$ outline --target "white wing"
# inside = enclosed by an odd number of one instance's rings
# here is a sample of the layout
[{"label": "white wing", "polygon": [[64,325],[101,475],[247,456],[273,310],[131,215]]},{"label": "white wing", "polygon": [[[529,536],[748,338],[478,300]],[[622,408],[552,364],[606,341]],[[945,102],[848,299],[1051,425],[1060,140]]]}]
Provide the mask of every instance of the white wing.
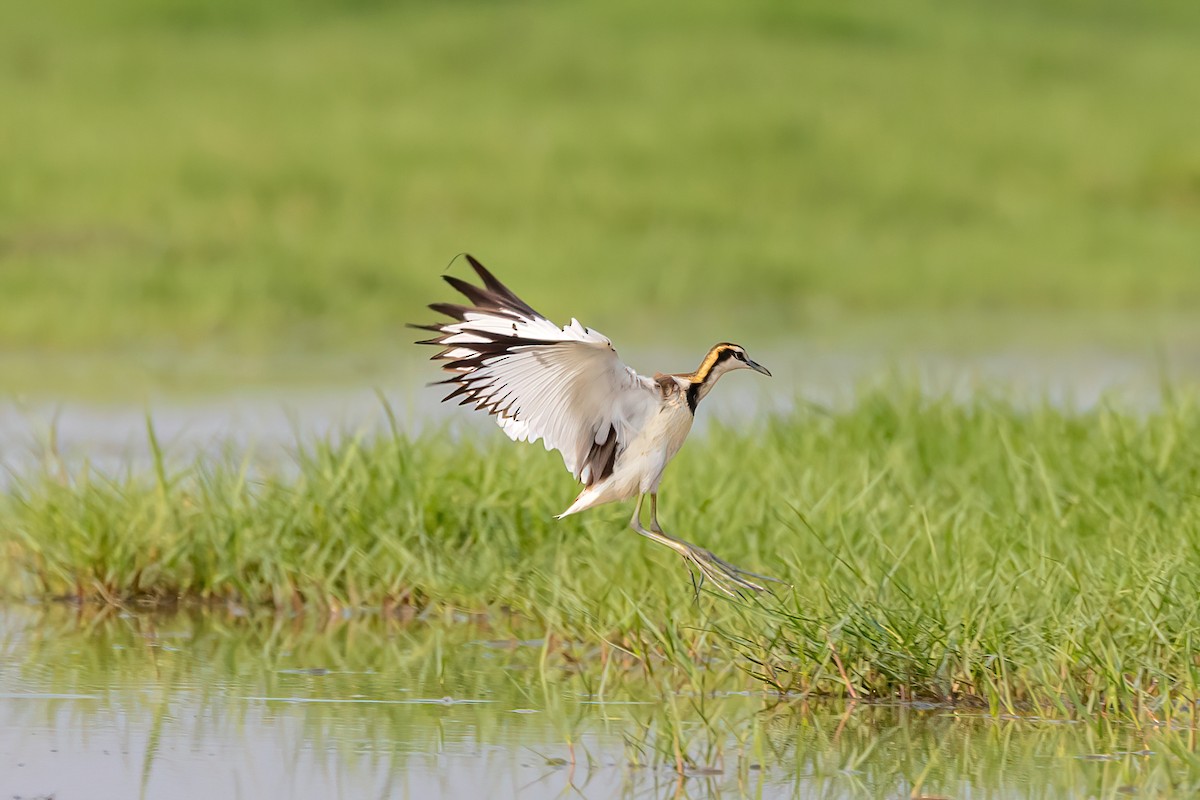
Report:
[{"label": "white wing", "polygon": [[444,278],[473,305],[434,304],[429,307],[450,317],[453,321],[420,327],[441,335],[420,343],[441,345],[444,349],[433,357],[448,362],[442,367],[453,375],[440,383],[456,386],[444,400],[462,396],[461,404],[475,403],[475,408],[493,414],[506,434],[515,441],[544,441],[545,448],[559,450],[570,473],[588,486],[611,473],[615,459],[654,411],[661,396],[654,381],[639,375],[620,361],[609,339],[574,320],[562,329],[532,309],[468,254],[467,259],[485,285],[481,288],[451,276]]}]

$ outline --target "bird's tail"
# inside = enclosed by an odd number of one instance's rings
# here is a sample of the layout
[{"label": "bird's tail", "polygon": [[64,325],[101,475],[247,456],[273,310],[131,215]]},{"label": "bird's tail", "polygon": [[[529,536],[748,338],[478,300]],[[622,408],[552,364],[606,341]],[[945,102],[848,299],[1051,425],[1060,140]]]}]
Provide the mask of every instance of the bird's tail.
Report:
[{"label": "bird's tail", "polygon": [[580,493],[572,504],[563,512],[555,517],[560,520],[565,517],[582,511],[607,501],[604,494],[603,484],[596,484],[586,488]]}]

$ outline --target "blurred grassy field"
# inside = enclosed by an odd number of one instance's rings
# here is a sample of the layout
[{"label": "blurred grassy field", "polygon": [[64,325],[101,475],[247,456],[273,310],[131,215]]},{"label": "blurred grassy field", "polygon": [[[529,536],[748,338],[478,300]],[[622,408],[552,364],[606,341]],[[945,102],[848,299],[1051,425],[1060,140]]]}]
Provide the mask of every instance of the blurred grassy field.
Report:
[{"label": "blurred grassy field", "polygon": [[932,311],[1080,313],[1186,311],[1200,303],[1200,115],[1200,4],[1095,2],[689,3],[574,2],[444,3],[241,0],[55,0],[0,7],[0,353],[190,352],[347,351],[410,338],[401,328],[438,291],[436,277],[455,253],[471,250],[548,313],[641,337],[713,313],[733,329],[787,336],[840,319]]}]

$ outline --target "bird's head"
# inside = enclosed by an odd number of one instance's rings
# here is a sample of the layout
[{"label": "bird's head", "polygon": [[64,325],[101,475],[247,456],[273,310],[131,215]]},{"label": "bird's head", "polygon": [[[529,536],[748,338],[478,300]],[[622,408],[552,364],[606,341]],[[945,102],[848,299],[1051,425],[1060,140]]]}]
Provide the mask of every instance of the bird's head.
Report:
[{"label": "bird's head", "polygon": [[695,371],[689,374],[682,374],[675,376],[688,382],[688,404],[694,412],[699,401],[704,398],[723,374],[736,369],[751,369],[768,376],[772,375],[767,369],[750,358],[743,347],[734,343],[723,342],[713,346]]},{"label": "bird's head", "polygon": [[719,369],[723,372],[739,369],[751,369],[769,377],[771,376],[770,371],[750,358],[744,347],[731,343],[721,343],[714,346],[709,355],[715,355],[714,369]]},{"label": "bird's head", "polygon": [[749,358],[744,348],[739,345],[725,342],[714,345],[710,350],[695,372],[688,375],[679,376],[690,382],[688,401],[693,411],[700,400],[708,393],[723,374],[736,369],[751,369],[768,376],[772,375],[766,368]]}]

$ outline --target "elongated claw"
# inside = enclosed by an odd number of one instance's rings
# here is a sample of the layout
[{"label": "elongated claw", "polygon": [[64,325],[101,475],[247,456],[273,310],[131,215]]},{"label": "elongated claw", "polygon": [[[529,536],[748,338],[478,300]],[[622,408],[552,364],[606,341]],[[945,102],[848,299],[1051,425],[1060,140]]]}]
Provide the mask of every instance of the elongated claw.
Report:
[{"label": "elongated claw", "polygon": [[740,596],[742,590],[757,592],[765,591],[765,587],[749,579],[756,578],[766,581],[774,579],[747,571],[720,558],[710,551],[681,541],[682,546],[679,550],[684,559],[698,570],[701,576],[700,585],[706,578],[719,590],[732,597]]},{"label": "elongated claw", "polygon": [[722,559],[710,551],[674,537],[659,529],[645,530],[636,519],[631,522],[631,527],[640,534],[654,541],[667,546],[679,553],[700,575],[697,583],[693,574],[693,581],[697,594],[704,581],[708,580],[718,589],[731,597],[739,597],[746,591],[758,593],[767,590],[753,579],[765,582],[784,583],[778,579],[745,570]]}]

